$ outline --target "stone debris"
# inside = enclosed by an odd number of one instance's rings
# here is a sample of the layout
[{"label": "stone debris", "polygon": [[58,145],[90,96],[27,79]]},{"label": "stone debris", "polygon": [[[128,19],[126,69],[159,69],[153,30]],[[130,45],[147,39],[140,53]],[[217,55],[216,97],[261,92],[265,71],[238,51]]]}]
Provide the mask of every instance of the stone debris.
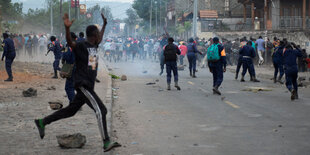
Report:
[{"label": "stone debris", "polygon": [[56,101],[52,102],[48,102],[50,106],[51,109],[53,110],[57,110],[62,108],[63,106],[62,102],[58,101],[54,102]]},{"label": "stone debris", "polygon": [[148,71],[144,70],[146,71],[141,72],[144,74],[148,73]]},{"label": "stone debris", "polygon": [[122,75],[121,78],[122,81],[126,81],[127,80],[127,76],[126,75]]},{"label": "stone debris", "polygon": [[147,83],[145,84],[147,85],[155,85],[157,83],[151,82]]},{"label": "stone debris", "polygon": [[249,87],[242,90],[243,91],[250,91],[256,93],[260,91],[272,91],[272,89],[261,87]]},{"label": "stone debris", "polygon": [[30,88],[24,91],[23,92],[23,96],[26,97],[30,97],[37,96],[37,90],[33,88]]},{"label": "stone debris", "polygon": [[67,134],[59,135],[56,136],[57,140],[58,143],[61,148],[81,148],[85,145],[86,141],[86,136],[85,136],[80,133],[76,133],[71,135]]},{"label": "stone debris", "polygon": [[47,90],[56,90],[56,87],[54,86],[50,86],[52,87],[48,87]]}]

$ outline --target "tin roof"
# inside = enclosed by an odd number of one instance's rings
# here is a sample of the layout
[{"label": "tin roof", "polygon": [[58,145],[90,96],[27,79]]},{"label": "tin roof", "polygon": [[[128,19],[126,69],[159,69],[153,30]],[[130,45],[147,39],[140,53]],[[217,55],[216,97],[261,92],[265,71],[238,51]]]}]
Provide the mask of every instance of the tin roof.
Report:
[{"label": "tin roof", "polygon": [[200,10],[199,13],[200,18],[218,18],[218,14],[216,10]]}]

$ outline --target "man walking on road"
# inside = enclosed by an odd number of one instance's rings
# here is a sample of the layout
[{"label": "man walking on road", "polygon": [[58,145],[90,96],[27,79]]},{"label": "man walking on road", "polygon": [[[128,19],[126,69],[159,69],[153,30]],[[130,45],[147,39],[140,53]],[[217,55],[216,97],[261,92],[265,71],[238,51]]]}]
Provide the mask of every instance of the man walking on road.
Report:
[{"label": "man walking on road", "polygon": [[181,53],[181,52],[177,46],[173,44],[174,40],[173,38],[168,38],[168,43],[164,48],[164,53],[163,53],[165,61],[166,66],[167,78],[167,90],[171,90],[171,71],[173,71],[174,77],[175,87],[178,89],[176,90],[181,90],[181,89],[178,84],[178,78],[177,61],[177,55],[180,55]]},{"label": "man walking on road", "polygon": [[[297,61],[297,57],[303,57],[301,49],[297,47],[298,46],[294,43],[292,43],[287,45],[283,51],[283,60],[286,82],[286,86],[291,93],[291,100],[299,99],[298,98],[298,87],[297,83],[298,73],[298,66],[296,62]],[[294,47],[295,49],[292,48]]]},{"label": "man walking on road", "polygon": [[95,25],[90,25],[86,28],[86,32],[87,40],[84,42],[73,42],[70,33],[70,28],[74,20],[70,21],[67,13],[63,17],[66,33],[66,39],[68,44],[72,49],[75,55],[76,65],[76,71],[74,72],[75,86],[77,93],[72,102],[66,107],[42,119],[35,120],[35,123],[39,131],[41,137],[43,140],[45,133],[45,126],[51,123],[64,118],[72,117],[85,103],[94,110],[96,114],[99,127],[100,134],[103,141],[103,145],[104,153],[116,147],[122,146],[116,142],[114,143],[111,142],[108,134],[106,118],[107,110],[103,103],[94,91],[95,81],[97,74],[97,66],[98,56],[97,49],[102,40],[107,23],[107,19],[101,13],[104,24],[100,32]]},{"label": "man walking on road", "polygon": [[[283,84],[282,80],[281,80],[284,74],[283,63],[283,52],[284,46],[285,46],[283,41],[282,41],[279,43],[281,44],[276,47],[275,46],[275,51],[272,56],[274,68],[275,68],[274,75],[274,83],[279,82],[281,84]],[[280,73],[280,74],[277,80],[277,76],[279,71]]]},{"label": "man walking on road", "polygon": [[252,46],[252,42],[250,41],[248,41],[247,45],[242,47],[239,52],[239,53],[242,57],[242,60],[243,68],[241,82],[245,82],[244,77],[247,71],[249,71],[251,81],[256,82],[260,82],[260,81],[256,79],[255,71],[253,62],[252,58],[253,60],[255,57],[255,51],[253,47]]},{"label": "man walking on road", "polygon": [[208,48],[207,53],[208,64],[210,71],[213,75],[213,93],[216,94],[221,95],[221,93],[218,89],[223,81],[223,73],[226,72],[226,54],[224,48],[220,43],[219,45],[219,38],[215,37],[213,39],[213,45],[212,45]]},{"label": "man walking on road", "polygon": [[3,33],[3,37],[4,39],[2,44],[3,48],[3,52],[1,60],[3,61],[5,57],[5,65],[6,71],[8,75],[8,79],[4,80],[5,82],[9,82],[13,81],[13,76],[11,67],[14,60],[16,56],[15,48],[13,40],[8,37],[10,36],[6,33]]},{"label": "man walking on road", "polygon": [[257,48],[259,59],[258,66],[262,65],[264,62],[264,60],[263,55],[265,50],[264,46],[265,42],[262,38],[262,35],[261,37],[260,35],[258,40],[256,40]]}]

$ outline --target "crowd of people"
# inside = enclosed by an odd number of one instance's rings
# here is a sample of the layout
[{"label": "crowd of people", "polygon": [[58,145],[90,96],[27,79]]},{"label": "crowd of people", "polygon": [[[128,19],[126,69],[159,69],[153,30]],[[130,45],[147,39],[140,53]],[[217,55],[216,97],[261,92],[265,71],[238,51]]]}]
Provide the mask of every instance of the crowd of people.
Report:
[{"label": "crowd of people", "polygon": [[[74,32],[70,32],[70,28],[73,22],[68,19],[68,15],[66,13],[64,19],[66,33],[65,37],[59,37],[42,34],[37,35],[33,34],[22,35],[3,33],[3,49],[2,62],[5,58],[5,65],[8,77],[5,81],[13,81],[13,76],[11,67],[16,55],[24,52],[30,57],[38,53],[52,52],[54,55],[53,70],[54,74],[53,78],[58,78],[59,74],[62,78],[66,78],[65,89],[70,104],[66,107],[44,118],[35,120],[41,139],[45,134],[45,126],[57,120],[73,116],[81,107],[85,103],[91,107],[95,112],[97,116],[100,133],[102,137],[104,151],[108,151],[112,148],[122,146],[116,142],[111,142],[109,138],[107,130],[106,117],[107,110],[102,102],[95,92],[94,89],[95,82],[100,82],[97,78],[98,60],[101,55],[108,61],[115,63],[122,61],[150,61],[159,63],[159,76],[163,74],[165,67],[167,75],[167,90],[171,90],[172,74],[173,72],[175,88],[180,91],[178,71],[188,65],[189,76],[193,78],[197,78],[197,66],[203,67],[208,67],[213,76],[213,85],[212,89],[214,94],[221,95],[219,88],[223,81],[223,76],[226,71],[226,65],[236,65],[236,72],[235,79],[238,79],[239,73],[242,66],[241,82],[245,82],[245,76],[248,71],[250,76],[250,81],[257,82],[261,82],[256,78],[255,67],[256,64],[260,66],[267,62],[271,62],[274,66],[274,83],[283,83],[282,78],[285,74],[286,85],[291,94],[291,100],[298,99],[298,88],[297,83],[298,71],[303,72],[310,68],[310,56],[307,58],[306,50],[292,42],[288,42],[285,38],[281,40],[275,37],[273,43],[268,39],[266,42],[261,36],[257,39],[244,37],[240,39],[230,40],[223,38],[216,37],[208,39],[191,38],[187,40],[174,40],[167,32],[158,38],[154,37],[149,37],[107,38],[102,42],[105,29],[107,22],[103,14],[102,17],[104,24],[100,31],[95,25],[91,25],[86,28],[86,38],[84,38],[84,32],[80,32],[77,36]],[[183,61],[186,58],[188,62]]]}]

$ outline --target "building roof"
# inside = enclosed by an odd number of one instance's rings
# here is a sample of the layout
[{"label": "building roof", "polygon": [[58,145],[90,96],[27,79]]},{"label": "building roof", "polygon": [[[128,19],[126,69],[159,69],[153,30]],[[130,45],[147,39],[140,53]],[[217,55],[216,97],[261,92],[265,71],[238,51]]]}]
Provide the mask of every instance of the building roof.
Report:
[{"label": "building roof", "polygon": [[218,18],[218,14],[216,10],[200,10],[199,13],[200,18]]}]

